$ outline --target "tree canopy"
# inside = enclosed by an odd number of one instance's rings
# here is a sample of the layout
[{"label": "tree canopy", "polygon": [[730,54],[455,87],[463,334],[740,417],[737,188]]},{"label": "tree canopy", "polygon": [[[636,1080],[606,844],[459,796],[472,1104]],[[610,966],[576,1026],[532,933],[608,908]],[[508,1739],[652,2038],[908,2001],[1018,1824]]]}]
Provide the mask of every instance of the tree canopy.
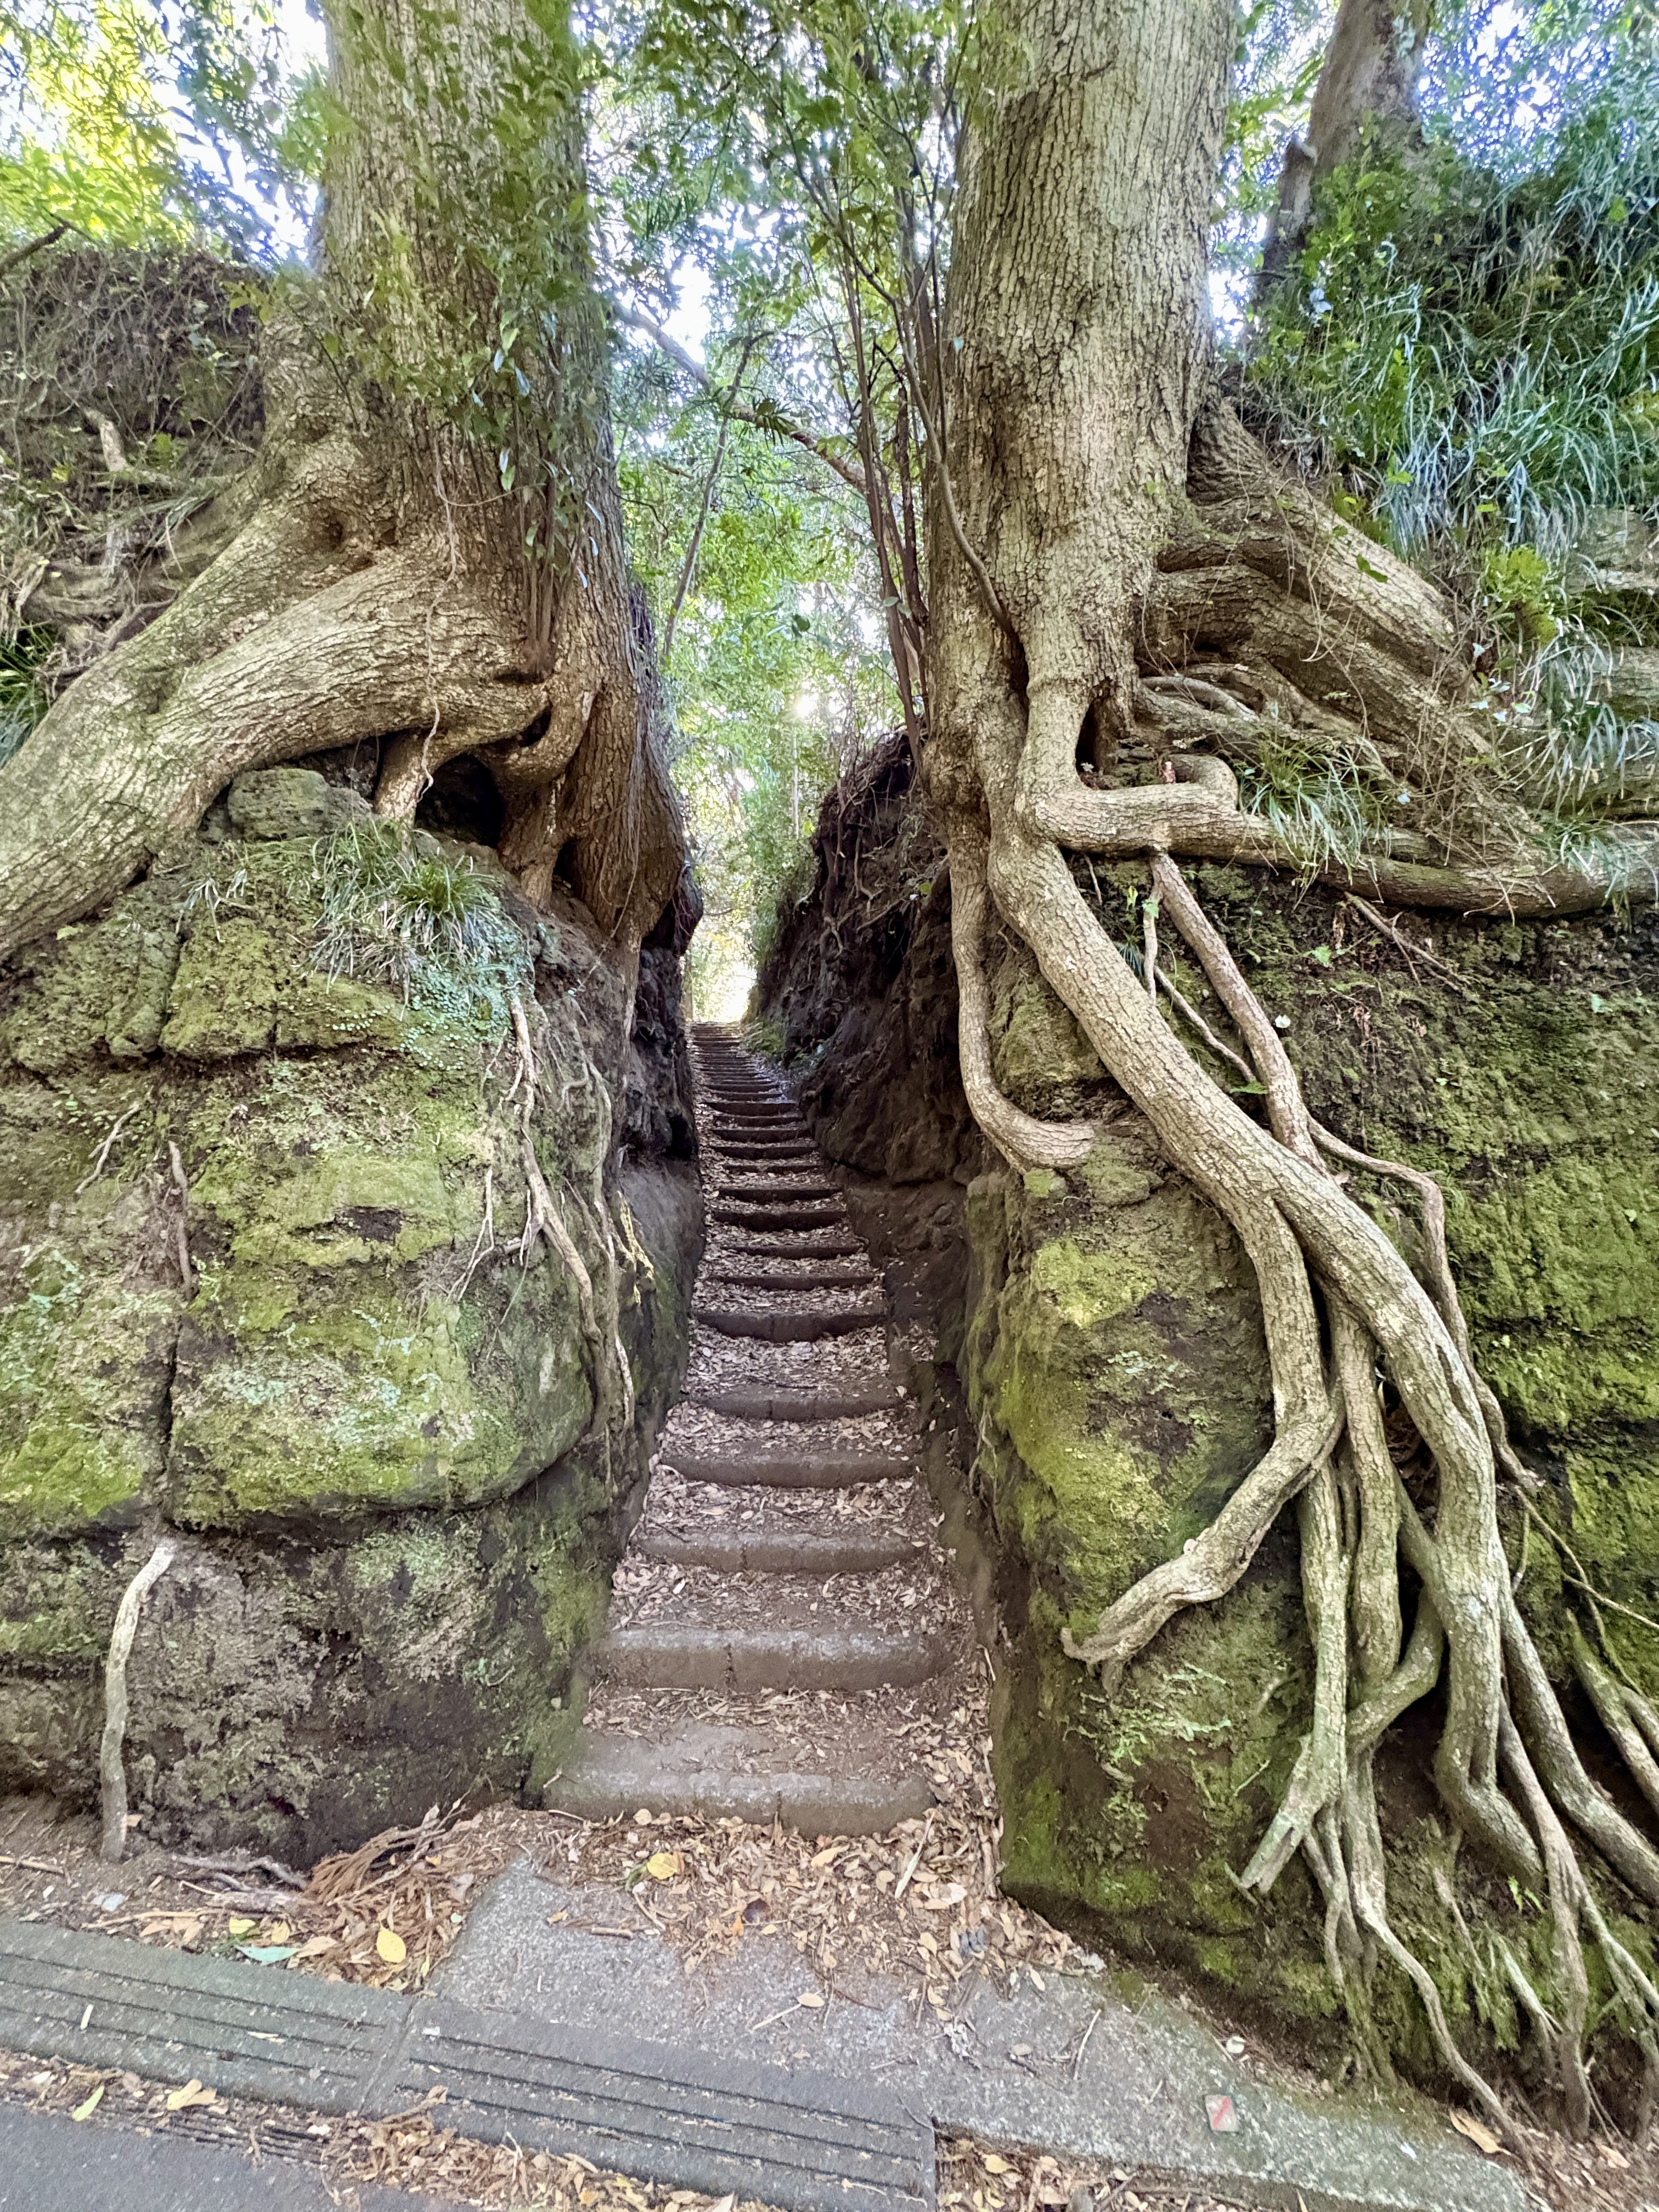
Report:
[{"label": "tree canopy", "polygon": [[[831,776],[883,729],[917,719],[928,561],[919,482],[930,428],[924,366],[949,255],[957,132],[1001,64],[989,11],[951,0],[732,5],[725,0],[631,0],[586,15],[575,60],[586,87],[599,283],[618,309],[614,400],[630,555],[663,640],[710,913],[698,967],[736,977]],[[1323,198],[1286,282],[1253,311],[1250,292],[1286,143],[1304,125],[1330,21],[1316,0],[1258,0],[1243,13],[1211,236],[1221,345],[1247,418],[1374,535],[1450,586],[1492,640],[1492,728],[1566,845],[1651,778],[1651,706],[1639,672],[1617,678],[1619,649],[1650,644],[1644,605],[1601,586],[1595,517],[1650,513],[1658,495],[1659,62],[1644,10],[1623,0],[1559,0],[1518,13],[1481,0],[1440,11],[1422,56],[1423,151],[1367,142]],[[229,301],[268,313],[302,253],[330,136],[319,32],[295,11],[230,0],[52,0],[5,13],[0,235],[14,289],[46,240],[206,252],[226,264]],[[1289,746],[1247,795],[1317,846],[1389,807],[1389,796],[1310,766]],[[535,243],[546,214],[531,191],[504,201],[491,243],[528,325],[551,277]],[[49,635],[15,621],[5,645],[5,708],[15,742],[58,681]],[[481,368],[503,454],[511,447],[514,361]],[[36,536],[8,518],[13,598]],[[179,470],[173,430],[144,423],[149,459]],[[474,365],[444,361],[438,381],[478,390]]]}]

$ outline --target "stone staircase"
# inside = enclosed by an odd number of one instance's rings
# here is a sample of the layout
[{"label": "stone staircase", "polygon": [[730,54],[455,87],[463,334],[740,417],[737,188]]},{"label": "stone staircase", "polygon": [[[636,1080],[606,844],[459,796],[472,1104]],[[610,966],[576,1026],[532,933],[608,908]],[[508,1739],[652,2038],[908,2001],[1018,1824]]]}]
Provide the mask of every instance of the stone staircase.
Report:
[{"label": "stone staircase", "polygon": [[720,1029],[692,1032],[710,1238],[697,1285],[686,1395],[665,1429],[643,1514],[616,1577],[611,1619],[576,1751],[546,1790],[547,1804],[592,1819],[645,1810],[784,1823],[818,1835],[882,1832],[933,1802],[929,1771],[973,1645],[966,1609],[936,1539],[931,1501],[915,1471],[905,1401],[887,1372],[884,1293],[796,1106],[776,1076]]}]

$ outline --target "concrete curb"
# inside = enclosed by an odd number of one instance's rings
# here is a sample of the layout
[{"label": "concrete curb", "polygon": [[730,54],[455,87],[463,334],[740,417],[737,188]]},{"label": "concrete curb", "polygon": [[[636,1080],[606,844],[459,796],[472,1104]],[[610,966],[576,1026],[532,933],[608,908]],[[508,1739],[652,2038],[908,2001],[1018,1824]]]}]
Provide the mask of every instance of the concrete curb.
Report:
[{"label": "concrete curb", "polygon": [[326,2112],[382,2117],[409,2110],[441,2086],[446,2121],[472,2136],[578,2155],[648,2180],[759,2200],[796,2212],[926,2212],[934,2200],[933,2130],[893,2098],[867,2086],[787,2071],[748,2057],[739,2062],[435,1999],[322,1982],[307,1975],[143,1947],[130,1941],[14,1922],[0,1923],[0,2044],[98,2068],[125,2067],[163,2081],[198,2077],[219,2088]]}]

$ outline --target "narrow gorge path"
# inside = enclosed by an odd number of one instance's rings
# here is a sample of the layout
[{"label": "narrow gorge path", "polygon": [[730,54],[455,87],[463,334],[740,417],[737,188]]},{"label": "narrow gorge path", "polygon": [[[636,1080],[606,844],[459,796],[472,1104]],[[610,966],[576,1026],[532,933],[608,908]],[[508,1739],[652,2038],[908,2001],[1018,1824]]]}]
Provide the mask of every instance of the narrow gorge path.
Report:
[{"label": "narrow gorge path", "polygon": [[908,1405],[889,1373],[883,1287],[795,1103],[776,1074],[725,1030],[703,1024],[691,1036],[709,1237],[697,1284],[685,1395],[664,1429],[642,1516],[616,1575],[611,1619],[580,1742],[547,1802],[592,1820],[645,1809],[784,1825],[816,1835],[876,1835],[927,1812],[948,1727],[980,1659],[967,1607],[935,1534],[936,1515],[914,1457]]}]

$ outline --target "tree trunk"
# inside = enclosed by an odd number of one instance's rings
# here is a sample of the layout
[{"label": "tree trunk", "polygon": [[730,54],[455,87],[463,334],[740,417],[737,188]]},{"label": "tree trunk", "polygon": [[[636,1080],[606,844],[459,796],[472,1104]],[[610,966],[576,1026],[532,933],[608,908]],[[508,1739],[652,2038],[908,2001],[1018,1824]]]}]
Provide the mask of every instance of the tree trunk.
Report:
[{"label": "tree trunk", "polygon": [[[1438,811],[1440,853],[1388,845],[1357,865],[1479,908],[1503,884],[1536,895],[1522,830],[1486,777],[1469,776],[1471,674],[1436,591],[1276,473],[1208,387],[1206,213],[1219,153],[1232,14],[1223,0],[1024,0],[1011,44],[1021,64],[965,147],[948,305],[945,441],[932,456],[929,788],[949,837],[964,1086],[981,1125],[1017,1166],[1075,1164],[1091,1133],[1033,1121],[995,1091],[978,952],[985,889],[1178,1168],[1232,1224],[1256,1272],[1274,1382],[1276,1439],[1206,1531],[1119,1597],[1073,1655],[1100,1668],[1109,1690],[1173,1613],[1233,1588],[1283,1506],[1299,1495],[1305,1596],[1318,1659],[1315,1724],[1279,1812],[1242,1881],[1265,1890],[1300,1850],[1325,1893],[1334,1960],[1358,2025],[1370,2016],[1363,1982],[1380,1948],[1418,1988],[1444,2062],[1506,2131],[1504,2107],[1455,2049],[1430,1978],[1391,1929],[1370,1761],[1384,1729],[1445,1674],[1446,1705],[1434,1777],[1456,1827],[1503,1870],[1548,1893],[1559,1955],[1576,1960],[1582,1883],[1560,1814],[1643,1896],[1659,1901],[1659,1855],[1587,1778],[1512,1597],[1496,1517],[1498,1474],[1522,1481],[1493,1397],[1474,1369],[1429,1179],[1346,1149],[1310,1120],[1285,1048],[1176,865],[1176,853],[1283,861],[1267,825],[1243,813],[1227,761],[1286,726],[1339,758],[1376,761]],[[1148,971],[1156,977],[1158,922],[1173,922],[1226,1010],[1264,1101],[1265,1126],[1206,1073],[1077,887],[1070,850],[1146,863]],[[1407,1181],[1425,1197],[1426,1285],[1326,1164],[1333,1151],[1372,1176]],[[1435,1462],[1439,1496],[1427,1528],[1397,1480],[1370,1404],[1380,1365]],[[1632,2033],[1650,2045],[1659,1992],[1620,1983]],[[1422,1587],[1408,1647],[1399,1600],[1401,1556]]]},{"label": "tree trunk", "polygon": [[502,851],[533,900],[545,900],[556,866],[629,957],[674,890],[684,857],[648,628],[629,589],[605,398],[605,333],[586,258],[578,70],[565,20],[532,0],[454,0],[437,17],[402,0],[331,11],[331,84],[341,115],[329,149],[319,276],[272,313],[267,346],[273,425],[250,475],[223,497],[235,527],[223,552],[143,631],[72,684],[0,776],[0,954],[95,907],[192,830],[216,793],[240,771],[368,740],[382,744],[378,811],[408,818],[437,767],[461,752],[481,758],[507,803]]},{"label": "tree trunk", "polygon": [[1341,0],[1312,100],[1307,138],[1292,136],[1283,160],[1279,197],[1255,293],[1258,306],[1282,279],[1307,234],[1316,191],[1334,170],[1354,158],[1368,123],[1402,144],[1421,143],[1418,94],[1425,44],[1433,17],[1433,0],[1413,0],[1399,8],[1390,0]]}]

